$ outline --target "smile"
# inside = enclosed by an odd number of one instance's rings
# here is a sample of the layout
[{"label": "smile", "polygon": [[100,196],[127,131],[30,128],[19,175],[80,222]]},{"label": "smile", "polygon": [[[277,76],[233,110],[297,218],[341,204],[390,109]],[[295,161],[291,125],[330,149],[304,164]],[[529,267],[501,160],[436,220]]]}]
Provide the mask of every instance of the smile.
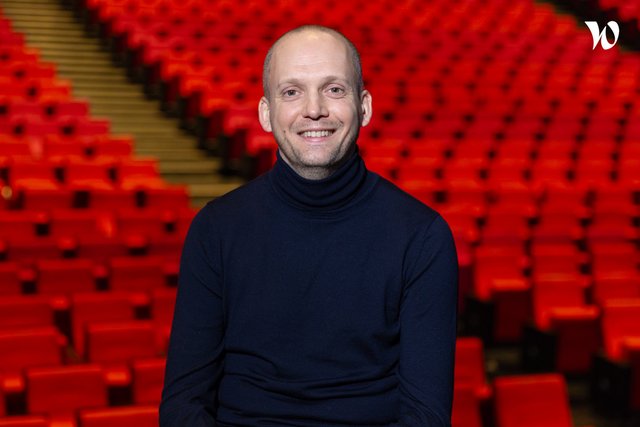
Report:
[{"label": "smile", "polygon": [[316,138],[327,137],[331,135],[335,131],[331,130],[308,130],[310,131],[305,131],[298,134],[305,138]]}]

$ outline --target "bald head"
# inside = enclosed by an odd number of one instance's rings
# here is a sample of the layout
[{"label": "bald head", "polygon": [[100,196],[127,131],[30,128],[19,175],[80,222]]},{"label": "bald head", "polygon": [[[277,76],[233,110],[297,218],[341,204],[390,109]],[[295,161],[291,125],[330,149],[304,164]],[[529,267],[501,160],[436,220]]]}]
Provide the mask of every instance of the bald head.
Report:
[{"label": "bald head", "polygon": [[277,53],[278,47],[284,42],[297,35],[299,36],[305,33],[318,33],[332,36],[344,45],[352,65],[354,82],[358,93],[362,91],[364,85],[363,81],[361,63],[359,54],[352,42],[339,32],[327,27],[316,25],[304,25],[289,31],[280,37],[270,48],[265,58],[263,68],[263,91],[266,98],[269,99],[271,94],[270,85],[271,72],[273,56]]}]

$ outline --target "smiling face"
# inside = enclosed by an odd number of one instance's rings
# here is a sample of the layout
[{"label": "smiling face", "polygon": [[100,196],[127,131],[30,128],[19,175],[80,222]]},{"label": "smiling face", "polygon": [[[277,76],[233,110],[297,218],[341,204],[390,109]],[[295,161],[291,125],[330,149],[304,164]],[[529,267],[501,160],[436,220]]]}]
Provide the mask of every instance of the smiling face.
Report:
[{"label": "smiling face", "polygon": [[365,90],[359,91],[358,80],[350,53],[344,41],[333,34],[316,30],[305,30],[288,34],[279,40],[273,50],[267,82],[268,90],[259,102],[259,119],[264,130],[273,133],[279,147],[282,158],[301,176],[310,179],[319,179],[327,177],[341,165],[354,150],[360,127],[368,124],[371,116],[371,95]]}]

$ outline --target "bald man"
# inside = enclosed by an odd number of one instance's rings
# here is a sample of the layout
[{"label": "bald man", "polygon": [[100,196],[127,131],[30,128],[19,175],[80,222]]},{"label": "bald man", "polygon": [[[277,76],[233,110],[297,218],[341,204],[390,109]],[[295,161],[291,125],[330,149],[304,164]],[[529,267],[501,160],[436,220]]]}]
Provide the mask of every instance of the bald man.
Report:
[{"label": "bald man", "polygon": [[263,73],[264,96],[259,100],[258,115],[262,127],[273,134],[279,148],[275,166],[261,177],[205,206],[195,218],[185,241],[160,414],[161,427],[251,426],[450,426],[456,322],[457,262],[452,236],[446,222],[434,211],[366,168],[356,144],[360,127],[368,124],[372,115],[372,95],[363,87],[360,60],[355,46],[341,34],[326,27],[304,26],[286,33],[268,50]]}]

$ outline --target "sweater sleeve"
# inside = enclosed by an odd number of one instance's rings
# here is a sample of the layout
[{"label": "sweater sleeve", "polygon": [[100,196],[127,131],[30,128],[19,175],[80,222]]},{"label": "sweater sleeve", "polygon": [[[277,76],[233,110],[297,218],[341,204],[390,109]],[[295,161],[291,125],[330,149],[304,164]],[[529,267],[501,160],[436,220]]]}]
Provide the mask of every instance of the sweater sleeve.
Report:
[{"label": "sweater sleeve", "polygon": [[185,240],[181,259],[177,297],[168,352],[164,386],[160,408],[160,427],[215,427],[215,404],[218,384],[221,377],[223,354],[224,322],[219,245],[205,207],[194,219]]},{"label": "sweater sleeve", "polygon": [[449,427],[452,407],[454,362],[456,333],[458,270],[456,251],[450,229],[444,220],[438,216],[430,225],[422,236],[414,241],[407,253],[405,263],[405,284],[400,314],[400,357],[398,369],[399,388],[401,399],[400,418],[397,426],[414,427]]}]

